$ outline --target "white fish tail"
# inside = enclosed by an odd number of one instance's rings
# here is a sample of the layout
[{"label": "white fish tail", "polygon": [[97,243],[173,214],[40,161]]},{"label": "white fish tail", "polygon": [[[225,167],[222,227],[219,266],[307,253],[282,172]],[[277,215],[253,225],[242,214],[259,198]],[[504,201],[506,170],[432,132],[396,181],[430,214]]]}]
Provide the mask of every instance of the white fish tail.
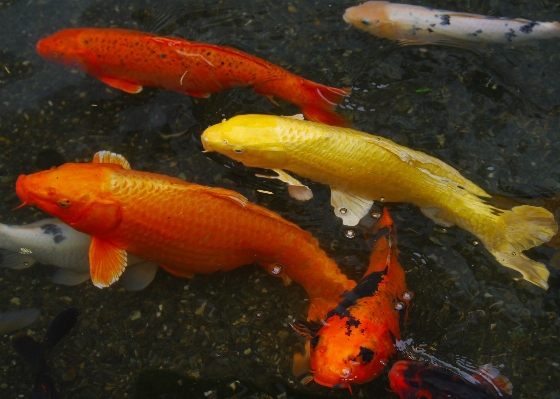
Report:
[{"label": "white fish tail", "polygon": [[498,218],[497,222],[503,226],[504,232],[504,238],[499,245],[492,247],[487,245],[487,249],[491,252],[502,265],[520,272],[524,279],[547,290],[549,272],[544,264],[532,260],[523,255],[522,251],[547,242],[558,232],[558,225],[550,212],[543,208],[524,205],[515,207],[510,211],[504,211]]}]

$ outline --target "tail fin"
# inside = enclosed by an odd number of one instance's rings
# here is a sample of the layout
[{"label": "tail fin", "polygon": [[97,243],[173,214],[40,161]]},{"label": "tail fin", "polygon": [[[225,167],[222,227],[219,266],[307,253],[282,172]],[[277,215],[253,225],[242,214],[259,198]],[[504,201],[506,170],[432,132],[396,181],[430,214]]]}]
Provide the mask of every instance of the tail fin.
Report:
[{"label": "tail fin", "polygon": [[340,126],[344,127],[349,126],[349,121],[334,112],[335,107],[351,92],[351,88],[346,88],[342,89],[330,87],[315,83],[311,81],[300,78],[302,87],[302,99],[298,101],[294,101],[301,109],[306,118],[313,121],[335,126]]},{"label": "tail fin", "polygon": [[551,213],[547,209],[525,205],[515,207],[510,211],[506,211],[499,216],[498,223],[502,223],[505,227],[505,236],[502,244],[496,248],[489,248],[489,250],[497,259],[501,264],[507,267],[518,271],[522,274],[524,279],[536,285],[546,289],[549,287],[547,283],[549,272],[544,264],[531,260],[522,254],[522,251],[539,245],[549,241],[558,231],[558,225]]}]

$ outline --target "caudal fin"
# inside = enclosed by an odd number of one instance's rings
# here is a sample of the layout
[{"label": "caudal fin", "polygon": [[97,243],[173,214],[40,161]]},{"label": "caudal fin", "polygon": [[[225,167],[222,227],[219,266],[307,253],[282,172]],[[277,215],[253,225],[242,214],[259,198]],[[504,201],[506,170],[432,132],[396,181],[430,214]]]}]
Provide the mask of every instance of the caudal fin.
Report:
[{"label": "caudal fin", "polygon": [[553,216],[550,212],[543,208],[525,205],[513,207],[511,211],[506,211],[499,216],[498,223],[502,223],[505,229],[505,236],[502,244],[495,248],[488,248],[489,250],[502,265],[520,272],[525,280],[546,289],[548,288],[547,279],[548,281],[549,272],[544,264],[532,260],[523,255],[522,251],[539,245],[548,242],[558,231],[558,225]]},{"label": "caudal fin", "polygon": [[300,107],[305,117],[309,120],[335,126],[340,126],[344,127],[349,126],[349,121],[337,114],[334,110],[339,103],[352,92],[350,88],[339,89],[318,84],[308,80],[302,79],[302,99],[296,102]]}]

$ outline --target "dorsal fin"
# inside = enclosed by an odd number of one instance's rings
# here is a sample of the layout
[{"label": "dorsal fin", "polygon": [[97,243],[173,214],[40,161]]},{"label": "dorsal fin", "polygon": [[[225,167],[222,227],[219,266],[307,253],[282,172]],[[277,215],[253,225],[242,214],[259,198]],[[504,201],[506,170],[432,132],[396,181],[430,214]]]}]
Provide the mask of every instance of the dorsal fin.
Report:
[{"label": "dorsal fin", "polygon": [[105,151],[100,151],[95,154],[92,163],[108,163],[121,165],[125,169],[131,170],[131,167],[128,161],[122,155],[118,154],[108,151],[104,150]]}]

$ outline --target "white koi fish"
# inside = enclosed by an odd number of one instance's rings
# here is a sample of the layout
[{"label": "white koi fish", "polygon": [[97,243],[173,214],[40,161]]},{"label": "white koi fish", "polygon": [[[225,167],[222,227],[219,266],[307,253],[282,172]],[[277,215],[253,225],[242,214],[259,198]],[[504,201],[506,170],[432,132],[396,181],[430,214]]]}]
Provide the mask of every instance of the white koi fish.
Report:
[{"label": "white koi fish", "polygon": [[[51,279],[55,284],[76,285],[84,282],[90,278],[90,271],[88,255],[91,240],[90,236],[77,231],[54,217],[22,226],[13,226],[0,224],[0,252],[2,256],[0,267],[16,269],[28,268],[37,262],[48,265],[53,265],[59,268]],[[136,291],[144,288],[154,279],[158,264],[130,256],[129,266],[121,278],[125,287],[129,290]]]},{"label": "white koi fish", "polygon": [[346,9],[343,19],[348,23],[379,37],[396,40],[403,45],[415,45],[438,44],[456,45],[462,43],[483,43],[520,44],[535,40],[556,38],[560,37],[560,22],[542,22],[524,19],[511,19],[504,17],[496,17],[442,10],[406,4],[391,3],[386,1],[369,1],[357,6]]}]

